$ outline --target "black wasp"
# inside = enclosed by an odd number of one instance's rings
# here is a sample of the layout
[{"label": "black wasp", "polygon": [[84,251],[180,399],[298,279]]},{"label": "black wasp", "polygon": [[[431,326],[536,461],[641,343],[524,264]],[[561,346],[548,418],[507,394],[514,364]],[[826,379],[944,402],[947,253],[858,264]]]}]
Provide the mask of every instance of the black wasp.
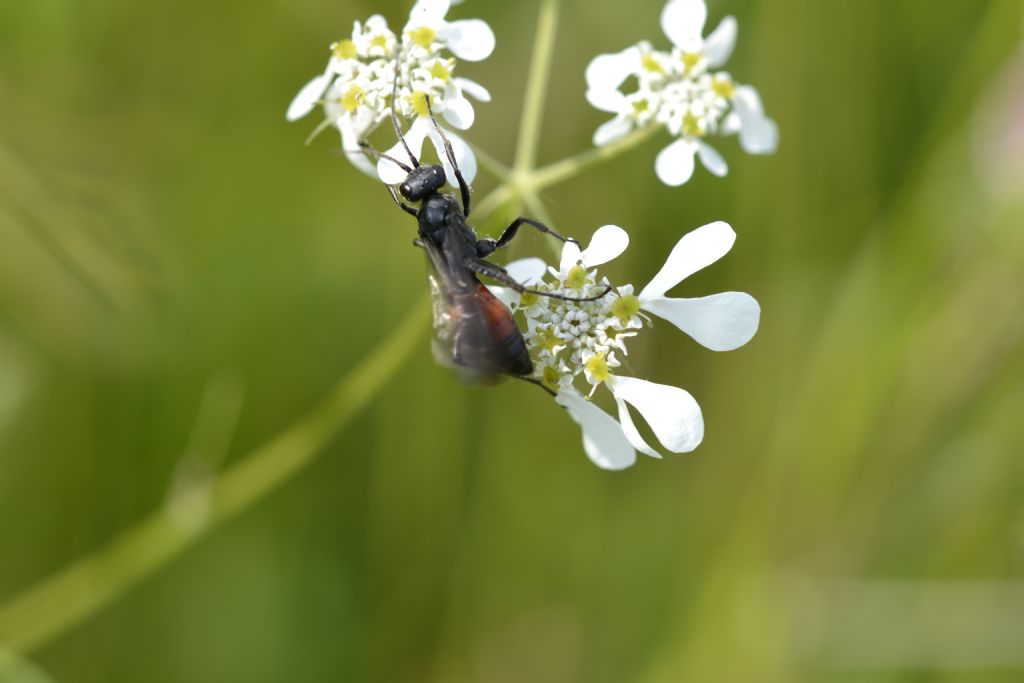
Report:
[{"label": "black wasp", "polygon": [[[432,268],[430,279],[434,304],[434,353],[439,362],[456,367],[463,374],[477,380],[493,381],[503,374],[540,384],[530,376],[534,368],[524,338],[510,310],[481,283],[477,276],[485,276],[520,293],[530,292],[538,295],[570,301],[594,301],[606,295],[610,287],[597,296],[577,298],[531,289],[516,281],[500,266],[486,260],[487,256],[510,243],[522,225],[527,225],[564,242],[569,240],[542,223],[525,217],[516,218],[497,239],[479,238],[466,221],[470,213],[470,188],[459,169],[451,144],[427,103],[428,111],[441,140],[459,186],[461,205],[453,194],[439,192],[446,183],[445,169],[440,165],[421,165],[407,144],[399,126],[394,104],[397,93],[397,69],[391,104],[391,120],[396,133],[412,163],[411,167],[362,143],[367,153],[394,163],[408,174],[398,188],[387,186],[395,204],[418,220],[418,237],[413,244],[425,250]],[[419,203],[418,208],[406,202]]]}]

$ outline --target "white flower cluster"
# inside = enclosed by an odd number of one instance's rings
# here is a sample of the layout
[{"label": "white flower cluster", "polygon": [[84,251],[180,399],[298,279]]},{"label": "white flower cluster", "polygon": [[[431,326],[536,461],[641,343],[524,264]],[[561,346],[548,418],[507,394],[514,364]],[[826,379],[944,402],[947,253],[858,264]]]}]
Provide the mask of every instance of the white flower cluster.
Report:
[{"label": "white flower cluster", "polygon": [[[728,224],[718,221],[690,232],[677,243],[663,267],[639,294],[634,294],[632,285],[620,286],[595,301],[568,301],[495,287],[491,289],[525,319],[525,336],[535,363],[535,378],[556,393],[556,399],[582,427],[584,449],[594,463],[605,469],[622,469],[635,463],[636,450],[656,458],[662,456],[642,438],[634,423],[628,405],[644,416],[660,443],[670,452],[689,452],[698,446],[703,437],[703,420],[697,403],[686,390],[613,373],[627,353],[626,342],[652,321],[646,312],[668,321],[711,350],[724,351],[740,347],[752,338],[759,324],[760,306],[748,293],[727,292],[694,299],[665,297],[665,293],[685,278],[721,258],[735,242],[735,234]],[[608,225],[597,230],[585,251],[570,241],[564,245],[559,268],[549,268],[539,259],[526,259],[508,264],[509,275],[537,290],[581,298],[598,295],[608,287],[607,279],[599,279],[594,268],[619,256],[629,244],[628,234],[620,227]],[[618,421],[588,400],[601,385],[610,390],[618,407]],[[584,383],[590,387],[585,397],[577,385]]]},{"label": "white flower cluster", "polygon": [[[603,54],[593,59],[586,69],[587,99],[597,109],[613,113],[616,117],[597,128],[593,140],[595,145],[601,146],[619,139],[635,129],[662,124],[677,139],[661,151],[656,159],[655,170],[660,180],[670,186],[681,186],[692,176],[695,156],[715,176],[725,176],[729,168],[719,153],[703,140],[710,135],[738,134],[741,146],[750,154],[770,154],[777,148],[778,132],[775,123],[764,114],[759,95],[752,86],[737,84],[726,71],[714,71],[727,61],[735,45],[737,23],[733,17],[726,17],[707,38],[701,37],[708,13],[704,0],[669,0],[661,15],[661,27],[674,46],[670,51],[657,51],[646,41],[615,54]],[[621,90],[627,82],[635,83],[636,90],[627,94]]]},{"label": "white flower cluster", "polygon": [[[491,97],[484,87],[468,79],[454,76],[457,60],[479,61],[490,55],[495,45],[494,33],[484,21],[476,19],[449,22],[445,19],[451,0],[419,0],[412,9],[400,40],[380,15],[371,16],[365,23],[355,22],[351,36],[334,43],[325,71],[308,82],[290,103],[286,116],[290,122],[306,116],[320,103],[323,107],[325,118],[313,135],[330,126],[338,128],[346,157],[361,170],[390,184],[401,182],[406,175],[394,163],[370,161],[359,145],[389,114],[397,67],[399,73],[395,109],[400,117],[413,120],[404,136],[414,154],[419,155],[424,139],[431,137],[451,181],[454,176],[445,156],[441,140],[429,117],[428,106],[454,128],[465,131],[474,123],[475,114],[467,95],[485,103]],[[446,130],[463,175],[471,182],[476,172],[476,161],[469,145],[460,137]],[[399,158],[408,156],[399,144],[387,152]]]}]

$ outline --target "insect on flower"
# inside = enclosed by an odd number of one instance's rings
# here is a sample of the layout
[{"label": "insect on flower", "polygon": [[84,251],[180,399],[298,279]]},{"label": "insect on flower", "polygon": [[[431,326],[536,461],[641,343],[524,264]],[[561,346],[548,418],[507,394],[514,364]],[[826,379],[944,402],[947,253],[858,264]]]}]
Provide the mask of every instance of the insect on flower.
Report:
[{"label": "insect on flower", "polygon": [[[531,289],[510,276],[504,268],[487,260],[487,256],[510,243],[524,224],[564,242],[573,242],[542,223],[526,217],[516,218],[497,239],[479,238],[466,221],[471,209],[471,190],[460,169],[450,142],[434,117],[430,104],[426,103],[427,113],[443,146],[444,156],[451,168],[459,189],[461,204],[455,195],[439,191],[449,181],[443,165],[423,165],[409,147],[399,125],[392,96],[391,121],[408,163],[374,149],[365,140],[361,143],[365,154],[379,158],[381,164],[395,165],[406,174],[397,191],[392,185],[386,185],[392,198],[401,209],[418,219],[419,230],[415,245],[425,250],[432,269],[430,280],[434,304],[435,356],[440,363],[454,367],[471,380],[493,381],[504,374],[537,384],[554,393],[540,382],[530,377],[534,368],[524,337],[510,311],[477,277],[483,276],[499,282],[520,294],[529,294],[574,302],[596,301],[609,293],[611,287],[590,296],[580,297]],[[397,77],[392,87],[397,91]]]},{"label": "insect on flower", "polygon": [[[744,292],[726,292],[698,298],[667,297],[667,292],[692,274],[717,261],[731,249],[736,233],[725,222],[715,222],[689,232],[678,241],[660,271],[635,295],[632,285],[619,285],[603,300],[581,303],[525,297],[513,291],[495,288],[493,292],[526,319],[525,341],[535,354],[537,380],[556,393],[555,399],[581,427],[585,452],[595,464],[606,469],[623,469],[635,463],[637,451],[658,459],[662,456],[638,431],[631,412],[635,410],[645,419],[660,444],[672,454],[692,451],[702,442],[704,427],[700,406],[686,390],[618,373],[631,339],[652,323],[651,315],[667,321],[710,350],[727,351],[741,347],[755,335],[760,319],[760,306],[754,298]],[[508,273],[542,291],[585,295],[608,281],[598,277],[595,268],[614,259],[628,247],[629,235],[619,226],[606,225],[595,232],[589,246],[581,251],[576,243],[564,243],[559,267],[548,267],[539,259],[525,259],[508,264]],[[617,407],[618,420],[590,400],[601,385],[609,391]],[[581,384],[590,390],[584,394],[579,388]]]}]

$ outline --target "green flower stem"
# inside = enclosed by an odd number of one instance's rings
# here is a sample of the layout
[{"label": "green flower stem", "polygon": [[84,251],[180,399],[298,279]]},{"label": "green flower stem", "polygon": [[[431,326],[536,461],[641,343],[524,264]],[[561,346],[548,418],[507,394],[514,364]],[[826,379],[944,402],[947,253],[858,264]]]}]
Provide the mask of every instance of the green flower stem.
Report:
[{"label": "green flower stem", "polygon": [[528,173],[535,167],[543,108],[549,78],[558,18],[559,0],[542,0],[539,14],[533,51],[525,94],[514,165],[514,169],[518,174]]},{"label": "green flower stem", "polygon": [[578,175],[585,169],[598,163],[609,160],[640,145],[662,129],[662,125],[655,125],[636,130],[619,140],[604,146],[591,149],[533,172],[529,177],[529,185],[535,192],[562,182]]},{"label": "green flower stem", "polygon": [[539,202],[539,193],[548,188],[578,176],[586,169],[599,163],[611,160],[629,151],[645,142],[661,130],[663,126],[652,126],[634,131],[621,139],[605,146],[588,150],[540,169],[517,172],[493,192],[476,204],[475,213],[489,214],[512,201],[529,199],[533,202]]},{"label": "green flower stem", "polygon": [[512,171],[494,157],[476,145],[472,145],[472,148],[481,168],[486,171],[500,182],[505,183],[509,182],[512,175]]},{"label": "green flower stem", "polygon": [[[321,452],[325,443],[354,417],[395,374],[415,349],[421,346],[430,307],[420,299],[393,334],[348,375],[341,380],[323,403],[267,444],[248,455],[212,481],[196,484],[178,494],[171,502],[110,541],[105,546],[70,565],[0,607],[0,646],[22,654],[36,649],[105,608],[139,582],[159,570],[224,521],[245,510],[301,471]],[[0,655],[0,675],[14,661]]]},{"label": "green flower stem", "polygon": [[489,216],[502,207],[517,197],[517,193],[514,189],[513,185],[508,183],[501,185],[474,205],[472,213],[472,222],[478,221],[480,216]]}]

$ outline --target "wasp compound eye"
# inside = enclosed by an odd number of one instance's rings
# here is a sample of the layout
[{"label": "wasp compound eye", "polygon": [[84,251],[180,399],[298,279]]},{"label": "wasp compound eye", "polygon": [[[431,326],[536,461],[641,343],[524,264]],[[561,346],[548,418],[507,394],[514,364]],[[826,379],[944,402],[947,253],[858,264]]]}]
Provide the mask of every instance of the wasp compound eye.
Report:
[{"label": "wasp compound eye", "polygon": [[446,180],[444,169],[440,165],[421,166],[412,170],[405,180],[398,188],[403,197],[410,201],[418,201],[434,193],[445,184]]}]

